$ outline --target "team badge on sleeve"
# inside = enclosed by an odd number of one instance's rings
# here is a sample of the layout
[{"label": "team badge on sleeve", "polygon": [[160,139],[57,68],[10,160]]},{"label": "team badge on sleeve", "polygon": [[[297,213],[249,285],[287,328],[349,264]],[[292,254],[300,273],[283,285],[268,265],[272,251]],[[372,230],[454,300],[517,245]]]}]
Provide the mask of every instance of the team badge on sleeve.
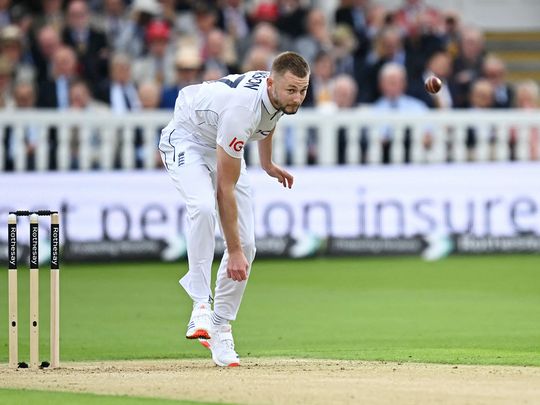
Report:
[{"label": "team badge on sleeve", "polygon": [[229,148],[230,146],[234,151],[239,152],[241,151],[244,146],[244,141],[238,140],[235,136],[229,144]]}]

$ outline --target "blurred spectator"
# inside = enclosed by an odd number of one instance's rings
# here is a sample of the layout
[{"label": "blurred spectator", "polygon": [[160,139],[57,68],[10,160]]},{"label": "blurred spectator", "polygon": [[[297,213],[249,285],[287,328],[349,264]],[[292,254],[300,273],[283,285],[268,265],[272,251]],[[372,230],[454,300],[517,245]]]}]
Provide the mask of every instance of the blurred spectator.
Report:
[{"label": "blurred spectator", "polygon": [[[33,124],[28,125],[23,125],[19,134],[23,136],[23,145],[26,158],[26,170],[35,170],[36,166],[35,157],[35,153],[39,135],[39,128]],[[30,109],[35,108],[36,96],[33,84],[30,82],[19,82],[14,86],[13,95],[13,99],[14,103],[11,107],[16,110]],[[14,137],[15,133],[14,127],[8,126],[4,128],[4,138],[3,142],[6,153],[4,157],[5,160],[4,165],[6,171],[11,171],[15,169],[15,157],[18,152],[16,149],[17,147]]]},{"label": "blurred spectator", "polygon": [[[382,67],[379,76],[379,84],[382,95],[373,105],[373,111],[405,114],[419,114],[428,111],[428,107],[421,101],[404,93],[406,88],[407,77],[405,68],[401,65],[396,63],[388,63]],[[391,148],[394,136],[392,127],[386,126],[382,130],[382,163],[387,164],[391,162]],[[410,128],[405,128],[404,139],[404,155],[403,159],[406,164],[411,161],[410,157],[411,141],[412,136]],[[431,137],[428,129],[425,129],[423,136],[423,142],[425,146],[429,146]],[[372,136],[371,141],[375,140]]]},{"label": "blurred spectator", "polygon": [[73,109],[78,110],[99,111],[103,112],[108,111],[108,106],[105,104],[93,99],[91,92],[88,85],[85,81],[79,79],[74,81],[73,81],[70,87],[70,108]]},{"label": "blurred spectator", "polygon": [[482,65],[485,51],[484,46],[484,38],[483,34],[478,28],[468,27],[462,30],[459,53],[457,57],[454,61],[453,70],[454,79],[457,87],[456,101],[455,106],[461,108],[469,106],[469,90],[472,82],[476,80],[481,74]]},{"label": "blurred spectator", "polygon": [[276,2],[272,0],[260,0],[254,8],[250,16],[252,20],[255,24],[263,23],[264,22],[274,24],[278,20],[279,14],[279,10],[278,6]]},{"label": "blurred spectator", "polygon": [[308,10],[302,3],[301,0],[278,0],[278,18],[276,22],[276,26],[281,34],[287,38],[283,38],[288,42],[306,34],[305,23]]},{"label": "blurred spectator", "polygon": [[[471,84],[470,99],[470,108],[473,110],[489,109],[494,107],[495,100],[494,97],[494,89],[491,83],[485,79],[479,79]],[[475,126],[471,126],[467,128],[466,142],[467,154],[467,160],[472,161],[476,160],[476,148],[478,137],[483,135],[478,133],[483,129]],[[493,126],[488,128],[489,133],[484,135],[488,137],[490,145],[490,157],[493,158],[494,150],[494,145],[497,139],[497,135]]]},{"label": "blurred spectator", "polygon": [[183,87],[200,82],[200,77],[202,66],[202,60],[196,48],[191,48],[183,47],[177,54],[175,62],[176,81],[174,85],[163,89],[160,104],[160,108],[164,108],[173,109],[179,92]]},{"label": "blurred spectator", "polygon": [[349,26],[353,31],[356,37],[357,46],[356,49],[356,56],[362,61],[364,60],[371,46],[368,24],[370,0],[341,0],[339,5],[335,12],[335,22],[337,25],[342,24]]},{"label": "blurred spectator", "polygon": [[160,101],[161,89],[159,82],[147,81],[140,84],[138,91],[139,98],[141,102],[141,108],[144,110],[149,110],[158,109]]},{"label": "blurred spectator", "polygon": [[15,80],[33,81],[35,77],[35,70],[30,52],[30,51],[26,49],[23,35],[21,29],[15,25],[9,25],[2,28],[0,34],[0,54],[7,58],[14,68]]},{"label": "blurred spectator", "polygon": [[[52,65],[51,78],[40,83],[37,101],[37,108],[52,108],[60,110],[66,110],[69,106],[69,88],[71,83],[77,78],[76,71],[76,56],[74,52],[70,47],[62,46],[55,51],[52,61]],[[48,134],[49,160],[49,169],[57,169],[57,151],[58,139],[57,128],[51,127]]]},{"label": "blurred spectator", "polygon": [[145,41],[146,29],[149,23],[155,18],[161,14],[162,10],[160,3],[156,0],[134,0],[131,5],[130,11],[132,22],[121,34],[116,44],[117,50],[123,53],[127,53],[130,57],[135,58],[142,56],[146,52]]},{"label": "blurred spectator", "polygon": [[13,105],[12,86],[14,69],[13,65],[9,59],[2,55],[0,55],[0,108],[4,108],[9,107]]},{"label": "blurred spectator", "polygon": [[[154,110],[159,108],[161,91],[161,87],[159,83],[152,81],[148,81],[140,84],[138,91],[139,91],[139,96],[141,103],[142,110]],[[144,137],[142,128],[136,128],[136,135],[135,143],[136,153],[136,167],[141,168],[144,166],[145,156],[144,157],[145,152],[144,148],[146,141]],[[160,128],[155,128],[154,135],[154,144],[152,149],[155,155],[155,167],[161,167],[161,159],[158,148],[160,132]]]},{"label": "blurred spectator", "polygon": [[[337,110],[345,110],[354,108],[358,104],[356,104],[358,89],[355,81],[350,75],[342,74],[335,77],[333,85],[332,98],[332,103]],[[349,128],[343,127],[339,127],[337,134],[338,143],[337,148],[337,158],[338,164],[346,164],[346,155],[348,140],[351,134],[348,133]],[[362,136],[365,130],[358,128],[361,132],[360,141],[360,155],[357,162],[362,163],[366,163],[367,159],[366,153],[367,149],[365,136]]]},{"label": "blurred spectator", "polygon": [[237,65],[236,56],[233,45],[228,37],[220,29],[214,29],[207,35],[206,53],[206,57],[204,61],[204,69],[216,69],[221,71],[221,77],[231,74],[238,73],[239,69]]},{"label": "blurred spectator", "polygon": [[206,59],[208,52],[208,37],[211,32],[218,27],[217,23],[219,14],[218,9],[208,2],[204,1],[199,1],[194,4],[194,8],[196,28],[195,38],[198,40],[198,46],[201,51],[202,59]]},{"label": "blurred spectator", "polygon": [[35,15],[29,10],[28,6],[23,3],[17,3],[11,7],[10,12],[11,10],[12,20],[13,24],[19,27],[22,33],[25,45],[25,46],[29,46],[29,42],[33,41],[33,32],[35,21]]},{"label": "blurred spectator", "polygon": [[110,69],[111,73],[110,78],[101,82],[98,93],[97,98],[108,104],[114,113],[121,114],[131,111],[135,111],[139,110],[141,105],[135,84],[132,79],[131,72],[132,61],[127,54],[116,54],[112,56]]},{"label": "blurred spectator", "polygon": [[458,56],[459,52],[459,48],[461,33],[460,19],[458,13],[453,11],[446,11],[443,17],[443,27],[442,29],[443,35],[442,35],[444,47],[449,54],[453,60]]},{"label": "blurred spectator", "polygon": [[380,90],[378,85],[379,81],[379,72],[383,65],[387,63],[392,62],[405,66],[406,60],[406,55],[404,51],[400,32],[397,28],[390,26],[382,29],[375,39],[374,48],[367,57],[366,64],[357,81],[360,83],[359,88],[362,89],[360,101],[364,103],[372,103],[380,97]]},{"label": "blurred spectator", "polygon": [[[531,80],[517,83],[515,94],[515,107],[519,109],[536,113],[540,107],[540,88],[537,82]],[[540,128],[536,126],[522,128],[521,136],[529,143],[529,160],[538,160],[540,157]],[[520,128],[513,127],[511,129],[510,144],[510,160],[517,160],[517,153],[516,149]]]},{"label": "blurred spectator", "polygon": [[429,59],[433,54],[444,50],[444,43],[441,31],[438,25],[438,16],[425,10],[418,13],[415,18],[410,23],[408,33],[404,40],[404,47],[406,54],[406,63],[407,73],[409,77],[415,77],[422,74],[426,64]]},{"label": "blurred spectator", "polygon": [[[170,27],[173,34],[179,33],[185,31],[183,15],[179,15],[177,1],[175,0],[159,0],[161,7],[161,17],[164,22]],[[192,21],[191,25],[190,30],[193,30],[194,23]]]},{"label": "blurred spectator", "polygon": [[10,7],[11,7],[11,0],[0,0],[0,30],[3,26],[4,27],[13,23],[13,19],[12,19]]},{"label": "blurred spectator", "polygon": [[418,26],[418,21],[422,19],[427,19],[432,20],[436,28],[440,22],[440,12],[436,9],[425,4],[425,0],[405,0],[403,6],[396,11],[395,16],[395,21],[402,29],[406,36],[414,36],[418,34],[419,24]]},{"label": "blurred spectator", "polygon": [[540,88],[537,82],[531,80],[527,80],[517,84],[516,88],[515,103],[515,107],[526,110],[537,110],[540,106]]},{"label": "blurred spectator", "polygon": [[335,64],[332,55],[326,52],[322,51],[316,56],[310,78],[310,84],[306,98],[304,101],[304,106],[313,106],[317,107],[327,103],[331,102],[332,92],[332,80],[334,76],[335,68]]},{"label": "blurred spectator", "polygon": [[250,26],[243,0],[225,0],[223,8],[224,28],[226,33],[236,42],[248,38],[250,31]]},{"label": "blurred spectator", "polygon": [[251,46],[256,47],[261,47],[267,50],[274,56],[279,52],[280,48],[280,38],[279,33],[276,28],[272,25],[268,23],[259,23],[254,29],[252,36],[252,42]]},{"label": "blurred spectator", "polygon": [[[326,107],[332,103],[333,81],[335,66],[334,60],[331,54],[323,51],[321,51],[315,58],[314,66],[310,78],[310,84],[303,105],[314,107]],[[307,164],[316,164],[318,160],[318,153],[317,149],[318,137],[318,133],[317,128],[312,127],[308,128],[307,145],[308,153],[307,160]],[[291,145],[288,146],[291,153],[292,153]],[[291,133],[289,136],[293,136]]]},{"label": "blurred spectator", "polygon": [[213,81],[218,80],[223,77],[222,73],[219,69],[215,69],[211,68],[209,69],[205,69],[202,74],[201,80],[202,82],[209,81]]},{"label": "blurred spectator", "polygon": [[265,71],[270,70],[272,61],[272,54],[265,48],[256,46],[250,49],[246,55],[246,56],[242,64],[241,72],[260,70]]},{"label": "blurred spectator", "polygon": [[[108,111],[107,106],[93,99],[88,85],[82,80],[76,80],[71,83],[69,95],[70,103],[70,110],[85,112],[93,114],[97,114]],[[88,150],[89,155],[89,168],[96,169],[100,167],[101,149],[101,135],[97,129],[93,129],[88,133],[89,139],[82,142],[88,142],[90,146]],[[80,128],[76,126],[72,128],[70,143],[70,154],[71,158],[69,167],[73,170],[81,168],[80,157],[81,137]]]},{"label": "blurred spectator", "polygon": [[[429,108],[444,109],[449,109],[454,106],[455,88],[451,80],[452,72],[452,61],[450,55],[445,52],[437,52],[428,61],[425,71],[420,75],[409,79],[407,93],[412,96],[424,102]],[[438,77],[442,83],[441,89],[435,94],[428,93],[425,89],[425,80],[432,75]]]},{"label": "blurred spectator", "polygon": [[103,9],[103,13],[97,15],[95,19],[92,21],[95,26],[104,33],[107,39],[107,42],[112,51],[121,51],[123,48],[122,40],[131,35],[134,29],[132,20],[130,20],[127,10],[125,0],[104,0]]},{"label": "blurred spectator", "polygon": [[313,63],[317,54],[322,51],[331,52],[332,46],[331,35],[328,28],[326,17],[323,11],[313,7],[308,13],[306,20],[306,34],[297,39],[294,46],[297,52],[301,53],[302,55],[310,65]]},{"label": "blurred spectator", "polygon": [[336,26],[332,33],[332,53],[335,61],[336,69],[336,74],[347,74],[353,76],[353,77],[357,75],[363,65],[363,61],[358,56],[355,51],[357,47],[357,41],[350,27],[346,25],[342,24],[337,26]]},{"label": "blurred spectator", "polygon": [[56,32],[60,34],[64,27],[64,14],[62,8],[63,0],[42,0],[41,3],[42,8],[35,21],[35,29],[39,30],[44,26],[49,26],[56,30]]},{"label": "blurred spectator", "polygon": [[62,110],[69,108],[69,87],[71,82],[77,77],[76,70],[76,56],[74,52],[71,48],[64,46],[60,46],[54,53],[52,61],[52,65],[51,78],[44,81],[39,84],[39,89],[37,106],[41,108],[54,108]]},{"label": "blurred spectator", "polygon": [[77,55],[79,76],[92,83],[96,83],[101,79],[108,76],[108,68],[107,63],[109,54],[106,36],[90,26],[90,14],[87,4],[81,0],[73,0],[69,5],[67,11],[67,23],[62,33],[62,39],[65,44],[73,48]]},{"label": "blurred spectator", "polygon": [[[396,27],[394,13],[383,5],[375,3],[370,3],[368,9],[367,30],[367,34],[371,43],[368,50],[370,52],[373,47],[374,41],[377,36],[383,30],[390,27]],[[369,55],[369,52],[365,55]]]},{"label": "blurred spectator", "polygon": [[37,35],[37,42],[32,52],[32,56],[36,69],[36,80],[38,84],[48,79],[52,78],[52,63],[53,57],[56,52],[62,45],[59,33],[51,26],[44,26],[39,31]]},{"label": "blurred spectator", "polygon": [[153,21],[146,27],[146,38],[148,49],[148,54],[135,60],[133,66],[133,79],[136,83],[140,83],[144,81],[156,81],[167,86],[174,84],[175,76],[172,68],[174,65],[174,48],[170,40],[171,36],[171,31],[168,25],[163,21]]},{"label": "blurred spectator", "polygon": [[482,71],[482,76],[489,80],[493,86],[495,99],[494,108],[510,108],[514,103],[513,99],[514,93],[512,86],[506,81],[506,75],[507,71],[505,63],[501,59],[494,55],[489,55],[483,60]]}]

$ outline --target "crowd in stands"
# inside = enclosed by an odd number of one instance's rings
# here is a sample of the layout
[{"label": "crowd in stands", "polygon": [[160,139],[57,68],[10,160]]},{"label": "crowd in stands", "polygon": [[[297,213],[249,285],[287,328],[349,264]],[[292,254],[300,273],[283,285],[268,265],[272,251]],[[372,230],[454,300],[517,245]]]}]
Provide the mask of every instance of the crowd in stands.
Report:
[{"label": "crowd in stands", "polygon": [[[418,111],[430,109],[485,108],[538,108],[540,98],[538,84],[530,80],[512,86],[506,79],[507,67],[498,56],[486,52],[483,32],[475,27],[463,25],[459,14],[431,7],[421,0],[403,0],[398,9],[387,9],[375,0],[340,0],[335,11],[322,10],[314,2],[299,0],[62,0],[0,0],[0,109],[42,108],[67,109],[109,109],[118,114],[146,109],[172,109],[179,89],[187,85],[249,70],[268,70],[274,56],[282,50],[293,50],[302,54],[312,66],[311,84],[304,106],[318,107],[331,105],[338,109],[367,106],[380,110]],[[424,90],[424,79],[431,74],[438,76],[443,82],[441,91],[433,95]],[[474,133],[467,142],[474,143]]]}]

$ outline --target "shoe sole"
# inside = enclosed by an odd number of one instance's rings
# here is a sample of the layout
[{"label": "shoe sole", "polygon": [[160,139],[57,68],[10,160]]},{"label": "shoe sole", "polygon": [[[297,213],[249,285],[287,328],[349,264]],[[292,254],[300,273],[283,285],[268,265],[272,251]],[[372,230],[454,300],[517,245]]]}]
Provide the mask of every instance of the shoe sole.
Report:
[{"label": "shoe sole", "polygon": [[[212,355],[212,358],[216,366],[223,367],[239,367],[240,365],[240,363],[236,362],[228,364],[221,363],[216,361]],[[199,339],[199,342],[201,345],[209,350],[211,350],[209,342],[205,340]]]},{"label": "shoe sole", "polygon": [[186,339],[207,339],[207,340],[211,338],[209,333],[207,330],[201,329],[199,329],[194,332],[194,333],[190,335],[186,335]]}]

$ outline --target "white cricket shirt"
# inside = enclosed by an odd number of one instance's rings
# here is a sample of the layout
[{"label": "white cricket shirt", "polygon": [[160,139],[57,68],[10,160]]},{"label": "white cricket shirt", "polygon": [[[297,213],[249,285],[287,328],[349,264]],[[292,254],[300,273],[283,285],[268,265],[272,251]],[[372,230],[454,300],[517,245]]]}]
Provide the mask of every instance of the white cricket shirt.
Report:
[{"label": "white cricket shirt", "polygon": [[266,81],[270,73],[266,71],[251,71],[240,75],[230,75],[218,80],[185,87],[180,91],[176,101],[174,115],[167,127],[179,130],[183,137],[190,137],[194,142],[215,148],[218,144],[232,157],[239,158],[243,156],[245,142],[261,140],[268,136],[283,113],[275,108],[271,103],[268,95]]}]

